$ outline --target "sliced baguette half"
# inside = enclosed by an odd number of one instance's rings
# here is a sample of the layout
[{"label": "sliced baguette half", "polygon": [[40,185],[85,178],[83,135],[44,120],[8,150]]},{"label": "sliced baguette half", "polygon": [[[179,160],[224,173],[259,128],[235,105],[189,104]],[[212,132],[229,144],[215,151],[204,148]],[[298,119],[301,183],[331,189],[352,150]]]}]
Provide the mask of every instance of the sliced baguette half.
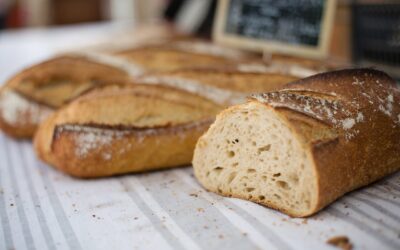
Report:
[{"label": "sliced baguette half", "polygon": [[196,177],[206,189],[227,196],[250,200],[281,211],[291,216],[302,217],[312,215],[346,193],[355,189],[369,184],[400,169],[400,92],[394,80],[382,72],[370,69],[350,69],[319,74],[287,85],[283,90],[256,95],[246,103],[228,108],[217,116],[216,120],[207,132],[199,139],[194,154],[193,165]]}]

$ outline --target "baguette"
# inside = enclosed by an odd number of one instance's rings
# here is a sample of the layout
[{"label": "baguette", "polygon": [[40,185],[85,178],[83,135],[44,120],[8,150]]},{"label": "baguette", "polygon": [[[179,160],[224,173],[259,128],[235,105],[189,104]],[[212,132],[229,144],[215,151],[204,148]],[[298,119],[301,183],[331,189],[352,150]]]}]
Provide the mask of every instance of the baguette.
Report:
[{"label": "baguette", "polygon": [[206,189],[226,196],[250,200],[281,211],[291,216],[298,217],[310,216],[348,192],[371,183],[400,169],[400,91],[393,79],[381,71],[370,69],[349,69],[320,74],[291,83],[278,91],[255,95],[246,103],[231,107],[220,113],[211,127],[198,141],[194,154],[193,165],[196,177]]},{"label": "baguette", "polygon": [[136,172],[184,165],[190,163],[197,138],[206,130],[216,114],[221,110],[222,106],[203,97],[181,90],[165,86],[134,84],[136,85],[112,86],[96,89],[74,101],[49,117],[39,128],[34,140],[34,147],[40,159],[73,176],[86,178],[107,176],[132,172]]},{"label": "baguette", "polygon": [[[163,71],[198,65],[202,66],[206,65],[211,66],[220,64],[224,65],[232,63],[232,59],[246,58],[248,54],[229,49],[222,48],[204,42],[188,41],[179,41],[143,46],[139,46],[130,50],[116,51],[108,53],[90,52],[77,52],[65,54],[36,65],[21,72],[10,79],[0,91],[0,128],[9,135],[18,138],[31,138],[42,120],[62,106],[88,90],[99,85],[113,83],[126,82],[130,79],[135,79],[145,73]],[[200,45],[201,50],[197,49],[191,52],[189,45],[193,46]],[[203,48],[212,48],[205,54],[200,54],[207,51]]]},{"label": "baguette", "polygon": [[[118,86],[112,86],[96,89],[72,102],[49,119],[40,127],[34,140],[36,151],[41,159],[69,174],[80,177],[97,177],[171,167],[190,164],[195,144],[200,135],[207,129],[217,113],[227,106],[244,102],[247,94],[259,90],[266,91],[279,89],[294,76],[279,75],[279,82],[275,78],[276,73],[243,72],[230,68],[220,70],[203,68],[178,70],[170,73],[163,73],[140,77],[135,84]],[[127,150],[126,145],[132,145]],[[88,143],[89,137],[93,142]],[[94,145],[99,144],[99,149]],[[115,141],[109,138],[117,138]],[[120,154],[115,152],[125,152]]]}]

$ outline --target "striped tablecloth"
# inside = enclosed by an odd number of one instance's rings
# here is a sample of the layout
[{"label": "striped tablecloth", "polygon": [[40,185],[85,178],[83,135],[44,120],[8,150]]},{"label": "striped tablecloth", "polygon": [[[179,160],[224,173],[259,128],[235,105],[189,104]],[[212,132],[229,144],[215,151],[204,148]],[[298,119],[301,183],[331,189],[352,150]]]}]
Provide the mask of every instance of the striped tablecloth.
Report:
[{"label": "striped tablecloth", "polygon": [[248,202],[230,198],[223,198],[203,190],[193,176],[193,172],[190,167],[144,174],[122,176],[97,180],[80,180],[69,177],[39,162],[36,158],[30,142],[17,142],[0,135],[0,249],[176,249],[329,249],[326,240],[334,236],[345,235],[350,239],[356,249],[400,249],[400,173],[384,180],[372,186],[349,194],[322,212],[309,219],[292,219],[276,211]]},{"label": "striped tablecloth", "polygon": [[[310,219],[293,219],[280,213],[253,203],[231,198],[224,198],[208,192],[201,188],[193,176],[192,167],[94,180],[82,180],[69,177],[45,165],[36,159],[30,142],[17,142],[0,135],[0,249],[208,249],[334,249],[325,242],[330,238],[337,236],[348,236],[355,249],[400,249],[400,172],[369,187],[351,193]],[[44,54],[28,48],[25,52],[18,47],[20,39],[27,41],[30,33],[23,32],[4,36],[0,35],[0,81],[11,75],[13,70],[21,68],[34,59],[26,57],[26,51],[30,51],[39,58],[49,52],[49,47]],[[22,58],[14,62],[12,58]],[[42,34],[44,40],[48,34]],[[37,42],[35,46],[42,46]]]}]

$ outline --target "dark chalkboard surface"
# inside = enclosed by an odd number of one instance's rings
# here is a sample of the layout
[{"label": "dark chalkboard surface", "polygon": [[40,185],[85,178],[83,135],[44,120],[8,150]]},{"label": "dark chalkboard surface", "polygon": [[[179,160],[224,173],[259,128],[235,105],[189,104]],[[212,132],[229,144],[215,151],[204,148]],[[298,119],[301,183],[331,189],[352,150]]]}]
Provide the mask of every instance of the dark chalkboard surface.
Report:
[{"label": "dark chalkboard surface", "polygon": [[261,50],[280,52],[296,53],[312,57],[322,57],[326,51],[327,45],[327,38],[331,30],[335,0],[220,0],[217,13],[217,19],[214,36],[217,41],[240,47]]}]

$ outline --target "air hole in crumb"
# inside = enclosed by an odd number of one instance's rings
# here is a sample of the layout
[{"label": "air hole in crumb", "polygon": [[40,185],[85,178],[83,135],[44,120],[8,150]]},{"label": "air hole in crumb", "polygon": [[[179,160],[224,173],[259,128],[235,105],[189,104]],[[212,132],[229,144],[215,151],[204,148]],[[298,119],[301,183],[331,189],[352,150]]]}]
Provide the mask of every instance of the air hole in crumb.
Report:
[{"label": "air hole in crumb", "polygon": [[259,198],[259,200],[264,200],[265,198],[265,196],[261,195],[257,198]]},{"label": "air hole in crumb", "polygon": [[247,172],[250,173],[255,173],[257,171],[254,169],[248,169]]},{"label": "air hole in crumb", "polygon": [[234,144],[235,144],[239,142],[239,141],[240,140],[236,139],[231,142]]},{"label": "air hole in crumb", "polygon": [[304,168],[304,164],[301,164],[300,167],[303,171]]},{"label": "air hole in crumb", "polygon": [[238,162],[236,162],[231,165],[234,167],[238,166]]},{"label": "air hole in crumb", "polygon": [[252,199],[253,197],[254,196],[250,195],[249,194],[248,199]]},{"label": "air hole in crumb", "polygon": [[208,177],[210,173],[209,171],[207,172],[206,173],[206,177]]},{"label": "air hole in crumb", "polygon": [[267,175],[266,177],[265,175],[261,177],[263,181],[266,181],[267,179]]},{"label": "air hole in crumb", "polygon": [[230,184],[236,176],[238,174],[236,172],[232,172],[229,176],[228,180],[228,184]]},{"label": "air hole in crumb", "polygon": [[235,152],[233,151],[228,151],[228,153],[227,153],[229,158],[231,158],[235,156]]},{"label": "air hole in crumb", "polygon": [[250,187],[246,188],[247,193],[248,192],[251,192],[255,190],[255,188]]},{"label": "air hole in crumb", "polygon": [[220,188],[217,189],[218,193],[222,193],[222,189]]},{"label": "air hole in crumb", "polygon": [[279,161],[279,157],[278,156],[274,156],[273,159],[277,161],[278,159]]},{"label": "air hole in crumb", "polygon": [[277,181],[276,183],[279,187],[287,190],[288,188],[289,190],[289,186],[287,182],[283,181]]},{"label": "air hole in crumb", "polygon": [[218,166],[216,167],[212,170],[218,174],[220,174],[220,172],[224,169],[222,167]]},{"label": "air hole in crumb", "polygon": [[252,141],[252,145],[255,146],[256,146],[256,142],[254,141]]},{"label": "air hole in crumb", "polygon": [[278,194],[274,194],[274,195],[277,199],[281,199],[281,198]]},{"label": "air hole in crumb", "polygon": [[272,175],[274,176],[272,177],[277,177],[281,176],[281,173],[277,173]]},{"label": "air hole in crumb", "polygon": [[258,152],[259,154],[263,152],[268,151],[270,150],[271,146],[269,143],[268,145],[258,148]]}]

